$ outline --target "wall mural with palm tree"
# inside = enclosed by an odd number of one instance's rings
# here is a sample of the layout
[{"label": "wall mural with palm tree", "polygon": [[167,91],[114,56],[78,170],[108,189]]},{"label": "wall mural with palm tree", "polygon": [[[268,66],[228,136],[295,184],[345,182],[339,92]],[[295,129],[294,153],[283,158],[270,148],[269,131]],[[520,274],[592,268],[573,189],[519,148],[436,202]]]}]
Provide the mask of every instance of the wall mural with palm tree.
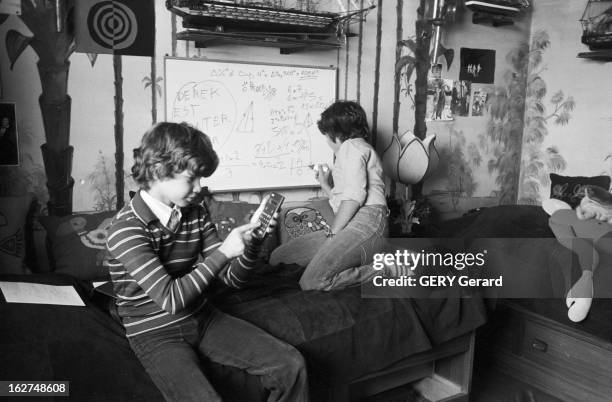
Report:
[{"label": "wall mural with palm tree", "polygon": [[[40,0],[32,1],[22,0],[21,5],[21,13],[19,17],[33,35],[28,36],[14,29],[9,30],[6,35],[5,42],[11,70],[15,67],[16,61],[28,47],[32,48],[39,58],[37,63],[42,89],[39,101],[44,126],[45,142],[41,147],[46,175],[49,198],[48,205],[49,212],[60,216],[72,213],[72,195],[74,180],[71,176],[73,148],[70,144],[70,128],[71,98],[68,94],[68,75],[70,67],[69,59],[75,49],[74,33],[66,28],[69,16],[74,6],[73,1],[66,1],[63,8],[57,12],[54,3]],[[62,29],[58,29],[58,22],[61,22]],[[7,19],[3,15],[0,24]]]},{"label": "wall mural with palm tree", "polygon": [[[549,174],[563,172],[568,164],[556,145],[544,146],[545,139],[549,135],[548,124],[564,126],[569,123],[576,105],[572,96],[566,96],[562,90],[557,90],[552,96],[548,97],[548,89],[542,74],[546,67],[544,60],[544,53],[550,45],[549,35],[545,30],[539,30],[532,35],[532,41],[528,56],[529,70],[525,109],[525,127],[522,145],[522,150],[519,203],[526,204],[541,204],[541,193],[550,186]],[[546,98],[552,106],[552,111],[546,107]]]}]

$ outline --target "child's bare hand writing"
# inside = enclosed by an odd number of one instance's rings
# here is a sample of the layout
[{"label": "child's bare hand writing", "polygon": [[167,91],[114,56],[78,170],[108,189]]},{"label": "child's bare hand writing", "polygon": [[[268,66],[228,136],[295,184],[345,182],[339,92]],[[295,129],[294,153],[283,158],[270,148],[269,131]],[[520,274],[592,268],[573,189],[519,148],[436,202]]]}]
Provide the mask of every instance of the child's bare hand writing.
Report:
[{"label": "child's bare hand writing", "polygon": [[328,165],[326,164],[319,164],[315,169],[315,177],[319,182],[322,188],[325,188],[330,186],[330,175],[331,171]]},{"label": "child's bare hand writing", "polygon": [[229,259],[240,256],[244,251],[246,242],[250,241],[252,235],[252,231],[260,225],[257,223],[250,223],[234,228],[229,234],[218,249],[221,252]]}]

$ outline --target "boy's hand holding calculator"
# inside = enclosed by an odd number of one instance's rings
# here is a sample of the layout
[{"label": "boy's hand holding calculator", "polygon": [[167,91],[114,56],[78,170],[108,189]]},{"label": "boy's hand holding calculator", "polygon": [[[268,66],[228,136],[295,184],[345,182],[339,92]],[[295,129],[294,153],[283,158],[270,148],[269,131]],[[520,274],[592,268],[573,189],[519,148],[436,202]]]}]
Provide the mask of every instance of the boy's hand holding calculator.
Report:
[{"label": "boy's hand holding calculator", "polygon": [[259,226],[253,230],[253,237],[261,240],[270,232],[271,232],[276,223],[276,214],[279,210],[285,197],[277,193],[273,192],[265,197],[251,219],[252,224],[259,221]]}]

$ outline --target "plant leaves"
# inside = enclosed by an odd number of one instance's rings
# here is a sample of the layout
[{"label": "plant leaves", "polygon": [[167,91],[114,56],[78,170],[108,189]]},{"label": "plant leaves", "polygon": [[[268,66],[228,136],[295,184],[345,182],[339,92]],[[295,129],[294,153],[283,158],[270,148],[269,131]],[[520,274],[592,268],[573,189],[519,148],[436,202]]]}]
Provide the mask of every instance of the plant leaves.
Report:
[{"label": "plant leaves", "polygon": [[95,62],[96,62],[98,55],[99,54],[93,53],[87,53],[87,56],[90,62],[92,68],[93,67],[94,67]]},{"label": "plant leaves", "polygon": [[406,39],[408,40],[402,40],[398,42],[399,45],[407,47],[414,53],[416,53],[416,43],[415,41],[411,39]]},{"label": "plant leaves", "polygon": [[159,97],[162,97],[162,91],[160,86],[156,86],[156,89]]},{"label": "plant leaves", "polygon": [[6,35],[5,43],[10,62],[10,69],[12,70],[16,61],[22,53],[32,41],[33,37],[27,37],[15,30],[9,30]]},{"label": "plant leaves", "polygon": [[408,65],[410,65],[414,66],[416,62],[416,58],[412,56],[402,56],[397,62],[395,66],[395,75],[398,76],[401,72],[402,68]]}]

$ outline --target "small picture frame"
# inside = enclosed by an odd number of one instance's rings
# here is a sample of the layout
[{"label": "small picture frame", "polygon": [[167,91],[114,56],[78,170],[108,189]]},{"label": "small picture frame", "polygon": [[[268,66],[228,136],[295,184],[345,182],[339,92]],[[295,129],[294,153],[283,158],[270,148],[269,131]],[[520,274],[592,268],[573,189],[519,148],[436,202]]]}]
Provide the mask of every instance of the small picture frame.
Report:
[{"label": "small picture frame", "polygon": [[19,166],[19,157],[18,136],[16,114],[16,107],[15,103],[0,102],[0,166]]}]

